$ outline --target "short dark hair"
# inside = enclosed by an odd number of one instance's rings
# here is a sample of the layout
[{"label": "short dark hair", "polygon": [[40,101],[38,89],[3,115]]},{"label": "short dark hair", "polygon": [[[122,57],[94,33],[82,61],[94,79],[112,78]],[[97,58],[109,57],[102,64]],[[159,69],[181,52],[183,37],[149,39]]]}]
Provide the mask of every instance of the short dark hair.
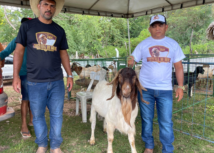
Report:
[{"label": "short dark hair", "polygon": [[22,18],[21,23],[25,22],[26,21],[31,20],[31,18],[24,18],[26,17]]}]

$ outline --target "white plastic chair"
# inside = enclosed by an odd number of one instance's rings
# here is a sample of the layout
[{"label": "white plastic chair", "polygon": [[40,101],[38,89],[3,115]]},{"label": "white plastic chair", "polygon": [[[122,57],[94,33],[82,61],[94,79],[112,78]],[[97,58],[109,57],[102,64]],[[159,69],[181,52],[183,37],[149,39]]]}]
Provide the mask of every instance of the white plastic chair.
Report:
[{"label": "white plastic chair", "polygon": [[85,123],[87,122],[87,101],[88,99],[92,99],[92,96],[93,92],[90,92],[91,88],[93,84],[94,80],[98,80],[101,81],[105,79],[106,74],[106,70],[100,70],[102,71],[94,72],[92,71],[90,74],[90,78],[91,80],[88,87],[86,92],[77,92],[76,95],[76,115],[80,114],[79,113],[79,101],[81,101],[81,105],[82,117],[82,122]]}]

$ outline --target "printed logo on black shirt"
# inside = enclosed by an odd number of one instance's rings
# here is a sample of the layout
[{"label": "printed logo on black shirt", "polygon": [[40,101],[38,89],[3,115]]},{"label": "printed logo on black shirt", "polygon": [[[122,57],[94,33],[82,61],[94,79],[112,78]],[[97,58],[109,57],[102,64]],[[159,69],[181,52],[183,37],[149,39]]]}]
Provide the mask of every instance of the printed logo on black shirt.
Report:
[{"label": "printed logo on black shirt", "polygon": [[51,52],[57,51],[57,47],[54,46],[55,43],[57,38],[56,36],[50,33],[46,32],[38,32],[37,34],[36,32],[36,37],[38,44],[33,44],[33,48],[37,49],[38,50],[44,50],[45,52],[48,51],[53,51]]},{"label": "printed logo on black shirt", "polygon": [[151,57],[147,57],[147,62],[152,62],[165,63],[169,63],[171,59],[171,58],[166,57],[169,55],[169,48],[168,48],[164,46],[153,46],[149,48],[149,50]]}]

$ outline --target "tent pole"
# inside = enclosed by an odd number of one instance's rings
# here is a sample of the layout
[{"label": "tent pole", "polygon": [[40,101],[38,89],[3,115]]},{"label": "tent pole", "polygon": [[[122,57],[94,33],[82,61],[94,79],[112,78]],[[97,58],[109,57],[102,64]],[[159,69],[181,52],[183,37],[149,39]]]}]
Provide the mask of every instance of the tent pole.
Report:
[{"label": "tent pole", "polygon": [[127,20],[128,31],[128,35],[129,45],[129,55],[131,55],[131,51],[130,40],[130,35],[129,22],[129,17]]}]

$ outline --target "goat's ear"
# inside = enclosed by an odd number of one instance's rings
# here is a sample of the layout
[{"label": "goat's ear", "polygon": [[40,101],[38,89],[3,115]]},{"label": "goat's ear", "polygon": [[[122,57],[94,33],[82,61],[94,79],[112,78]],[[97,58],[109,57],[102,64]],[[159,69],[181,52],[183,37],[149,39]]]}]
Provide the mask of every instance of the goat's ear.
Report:
[{"label": "goat's ear", "polygon": [[119,74],[118,78],[120,83],[123,83],[123,78],[121,74]]},{"label": "goat's ear", "polygon": [[73,72],[76,65],[75,63],[72,63],[71,68],[72,73]]},{"label": "goat's ear", "polygon": [[136,82],[137,76],[134,76],[132,79],[132,83],[135,84]]},{"label": "goat's ear", "polygon": [[82,67],[78,66],[80,67],[75,67],[77,68],[73,70],[76,72],[79,76],[82,71]]},{"label": "goat's ear", "polygon": [[145,91],[147,91],[147,89],[146,89],[141,85],[138,77],[136,75],[137,79],[136,77],[136,82],[138,82],[138,84],[139,84],[141,89]]},{"label": "goat's ear", "polygon": [[141,101],[147,104],[149,104],[149,102],[148,102],[143,99],[142,90],[147,91],[140,83],[137,77],[136,81],[136,85],[140,93]]}]

